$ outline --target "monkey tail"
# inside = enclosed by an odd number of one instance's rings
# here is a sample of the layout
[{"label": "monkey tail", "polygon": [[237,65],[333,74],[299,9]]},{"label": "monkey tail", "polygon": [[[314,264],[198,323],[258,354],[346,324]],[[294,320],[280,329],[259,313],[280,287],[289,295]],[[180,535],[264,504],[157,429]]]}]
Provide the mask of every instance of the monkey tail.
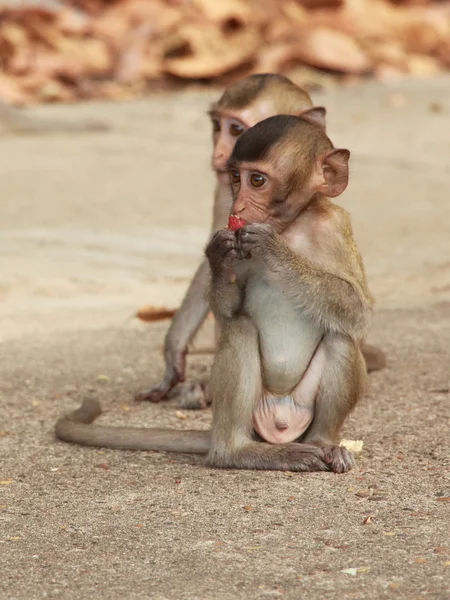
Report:
[{"label": "monkey tail", "polygon": [[101,447],[118,449],[163,451],[184,453],[205,454],[209,451],[210,443],[210,432],[206,431],[184,430],[185,431],[154,428],[115,427],[92,425],[93,421],[102,413],[99,401],[88,397],[78,409],[61,417],[57,422],[55,428],[55,434],[58,439],[67,442],[87,446]]}]

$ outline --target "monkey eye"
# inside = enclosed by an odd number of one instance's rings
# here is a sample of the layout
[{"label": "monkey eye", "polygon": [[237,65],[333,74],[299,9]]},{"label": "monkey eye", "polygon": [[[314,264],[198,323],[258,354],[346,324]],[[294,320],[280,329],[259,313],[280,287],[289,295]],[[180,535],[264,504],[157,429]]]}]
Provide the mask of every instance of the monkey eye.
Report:
[{"label": "monkey eye", "polygon": [[253,173],[250,177],[250,181],[251,185],[255,188],[259,188],[260,187],[266,182],[266,178],[262,175],[258,173]]},{"label": "monkey eye", "polygon": [[220,121],[217,119],[212,119],[213,134],[221,131]]},{"label": "monkey eye", "polygon": [[244,127],[243,126],[236,123],[232,123],[229,128],[229,132],[231,136],[236,137],[240,136],[244,131]]},{"label": "monkey eye", "polygon": [[230,180],[232,184],[235,184],[240,183],[240,176],[239,171],[235,170],[237,169],[233,169],[229,171]]}]

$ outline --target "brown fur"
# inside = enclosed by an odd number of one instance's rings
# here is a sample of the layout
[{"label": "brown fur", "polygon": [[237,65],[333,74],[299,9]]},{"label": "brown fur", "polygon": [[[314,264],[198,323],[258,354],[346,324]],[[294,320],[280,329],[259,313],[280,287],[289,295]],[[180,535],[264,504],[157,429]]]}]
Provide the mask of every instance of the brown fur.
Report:
[{"label": "brown fur", "polygon": [[[325,108],[314,107],[311,99],[306,91],[300,88],[283,75],[275,74],[258,74],[243,79],[226,89],[217,102],[212,105],[210,112],[211,117],[220,121],[228,116],[240,122],[244,129],[251,127],[261,120],[276,114],[301,115],[324,128]],[[185,297],[171,324],[166,336],[164,346],[165,373],[161,382],[138,395],[135,399],[158,402],[166,398],[169,391],[185,379],[185,358],[189,345],[208,314],[208,302],[206,296],[206,290],[210,275],[207,261],[203,261],[191,282]],[[226,226],[232,200],[228,180],[218,177],[214,197],[212,233]],[[362,349],[369,372],[383,368],[386,362],[384,352],[372,346],[367,347],[363,344]],[[221,133],[213,135],[214,150],[213,165],[219,175],[220,169],[224,168],[234,147],[225,144],[223,160],[214,154],[221,143]],[[181,405],[185,408],[199,408],[206,405],[207,399],[201,397],[201,391],[193,402],[190,394],[182,394]]]},{"label": "brown fur", "polygon": [[[58,420],[55,434],[61,439],[86,445],[186,452],[207,452],[207,464],[217,467],[343,472],[352,467],[353,459],[349,452],[336,445],[343,422],[362,394],[365,382],[365,369],[360,346],[370,318],[372,302],[347,213],[324,197],[324,192],[338,196],[346,187],[348,151],[336,153],[325,134],[302,119],[278,116],[257,125],[244,134],[236,146],[231,162],[239,171],[241,183],[233,187],[233,211],[250,223],[235,233],[223,229],[214,234],[206,250],[211,272],[210,304],[222,331],[211,374],[209,393],[213,401],[213,423],[211,433],[98,427],[87,424],[99,413],[88,401],[78,414],[74,413]],[[263,314],[258,316],[247,303],[252,285],[262,285],[268,291],[286,299],[299,319],[305,319],[320,331],[319,342],[325,348],[326,366],[320,374],[320,383],[313,404],[313,421],[296,442],[276,446],[259,440],[253,429],[252,416],[265,391],[263,368],[265,358],[260,346],[261,327],[277,336],[264,303]],[[283,126],[289,124],[286,135],[269,148],[270,162],[246,160],[245,144],[267,138],[269,125]],[[290,221],[275,219],[271,201],[279,185],[296,173],[300,177],[311,171],[311,176],[301,190],[294,182],[284,208],[291,216]],[[313,143],[314,168],[305,159],[288,164],[283,158],[297,154],[301,145]],[[266,181],[260,190],[251,189],[246,172],[265,173]],[[289,352],[303,342],[291,337],[283,351]],[[333,161],[334,174],[328,176],[329,161]]]}]

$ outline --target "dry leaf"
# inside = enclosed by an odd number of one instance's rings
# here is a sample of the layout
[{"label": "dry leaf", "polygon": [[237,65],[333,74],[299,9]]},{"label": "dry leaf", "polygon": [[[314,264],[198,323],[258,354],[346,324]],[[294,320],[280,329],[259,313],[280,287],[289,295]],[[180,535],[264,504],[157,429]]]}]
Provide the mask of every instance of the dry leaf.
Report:
[{"label": "dry leaf", "polygon": [[136,317],[146,322],[152,322],[160,320],[168,319],[173,317],[177,309],[169,309],[160,307],[146,306],[136,311]]},{"label": "dry leaf", "polygon": [[182,56],[176,56],[172,58],[166,54],[166,58],[163,64],[163,70],[168,73],[182,78],[193,79],[202,79],[221,75],[247,61],[254,56],[262,41],[259,33],[253,28],[249,28],[226,35],[211,26],[200,26],[185,24],[179,32],[180,42],[177,49],[172,49],[171,54],[182,53]]},{"label": "dry leaf", "polygon": [[56,19],[57,27],[61,32],[74,35],[79,34],[83,35],[87,33],[91,22],[85,13],[73,9],[69,7],[62,6],[56,15]]},{"label": "dry leaf", "polygon": [[145,75],[147,77],[153,75],[155,78],[159,73],[160,69],[161,57],[160,53],[154,57],[153,72],[149,68],[149,64],[147,60],[147,52],[148,44],[152,31],[152,24],[148,23],[144,23],[132,31],[129,39],[122,51],[119,58],[119,62],[116,71],[116,76],[119,82],[124,83],[130,83],[140,80],[144,74],[144,63],[146,64]]},{"label": "dry leaf", "polygon": [[413,75],[420,77],[427,77],[435,75],[440,71],[438,61],[434,57],[416,54],[409,54],[407,60],[407,64],[409,72]]},{"label": "dry leaf", "polygon": [[323,27],[318,27],[314,29],[303,29],[299,34],[299,40],[296,46],[296,56],[308,64],[318,67],[348,73],[363,73],[368,71],[371,67],[371,62],[369,58],[355,40],[344,33],[331,29]]},{"label": "dry leaf", "polygon": [[356,76],[370,72],[381,80],[399,78],[407,74],[425,77],[450,67],[450,3],[413,0],[399,4],[398,0],[264,0],[256,8],[247,0],[198,0],[169,2],[162,0],[119,0],[107,3],[100,0],[79,0],[73,6],[64,5],[56,10],[33,3],[21,8],[0,7],[0,52],[2,59],[0,78],[0,97],[7,102],[25,104],[34,101],[72,101],[79,98],[95,97],[128,99],[146,92],[148,81],[169,82],[172,75],[185,79],[234,79],[237,74],[266,71],[270,72],[295,71],[310,65],[310,75],[296,79],[301,84],[327,84],[342,79],[342,74]]},{"label": "dry leaf", "polygon": [[194,0],[194,2],[209,21],[218,24],[221,28],[230,23],[235,26],[242,26],[247,23],[254,22],[254,12],[251,7],[247,3],[240,0],[220,0],[220,2],[208,0]]},{"label": "dry leaf", "polygon": [[74,96],[67,87],[56,80],[50,80],[42,83],[42,85],[37,85],[35,81],[35,86],[31,86],[36,90],[37,95],[40,100],[49,101],[68,101],[72,100]]},{"label": "dry leaf", "polygon": [[28,36],[26,31],[23,27],[16,23],[6,21],[1,27],[0,31],[0,35],[2,39],[8,42],[15,48],[13,49],[19,49],[24,46],[28,45]]},{"label": "dry leaf", "polygon": [[62,53],[66,58],[79,64],[81,73],[85,76],[104,76],[112,72],[113,64],[113,55],[104,40],[86,38],[78,41],[66,47]]},{"label": "dry leaf", "polygon": [[256,73],[283,72],[285,68],[292,60],[296,58],[296,50],[289,41],[281,44],[271,44],[263,47],[256,57],[256,61],[253,70]]}]

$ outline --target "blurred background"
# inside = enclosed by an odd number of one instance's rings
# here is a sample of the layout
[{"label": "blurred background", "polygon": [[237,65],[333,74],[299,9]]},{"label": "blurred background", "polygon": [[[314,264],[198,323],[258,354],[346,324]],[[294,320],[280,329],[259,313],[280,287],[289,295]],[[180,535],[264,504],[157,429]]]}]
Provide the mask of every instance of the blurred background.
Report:
[{"label": "blurred background", "polygon": [[450,3],[446,1],[415,0],[69,0],[64,2],[56,0],[0,1],[0,98],[7,102],[21,104],[37,102],[70,102],[91,98],[124,99],[139,97],[157,89],[174,89],[191,84],[222,85],[253,72],[284,72],[300,85],[328,87],[361,78],[391,79],[411,75],[425,78],[450,68]]}]

